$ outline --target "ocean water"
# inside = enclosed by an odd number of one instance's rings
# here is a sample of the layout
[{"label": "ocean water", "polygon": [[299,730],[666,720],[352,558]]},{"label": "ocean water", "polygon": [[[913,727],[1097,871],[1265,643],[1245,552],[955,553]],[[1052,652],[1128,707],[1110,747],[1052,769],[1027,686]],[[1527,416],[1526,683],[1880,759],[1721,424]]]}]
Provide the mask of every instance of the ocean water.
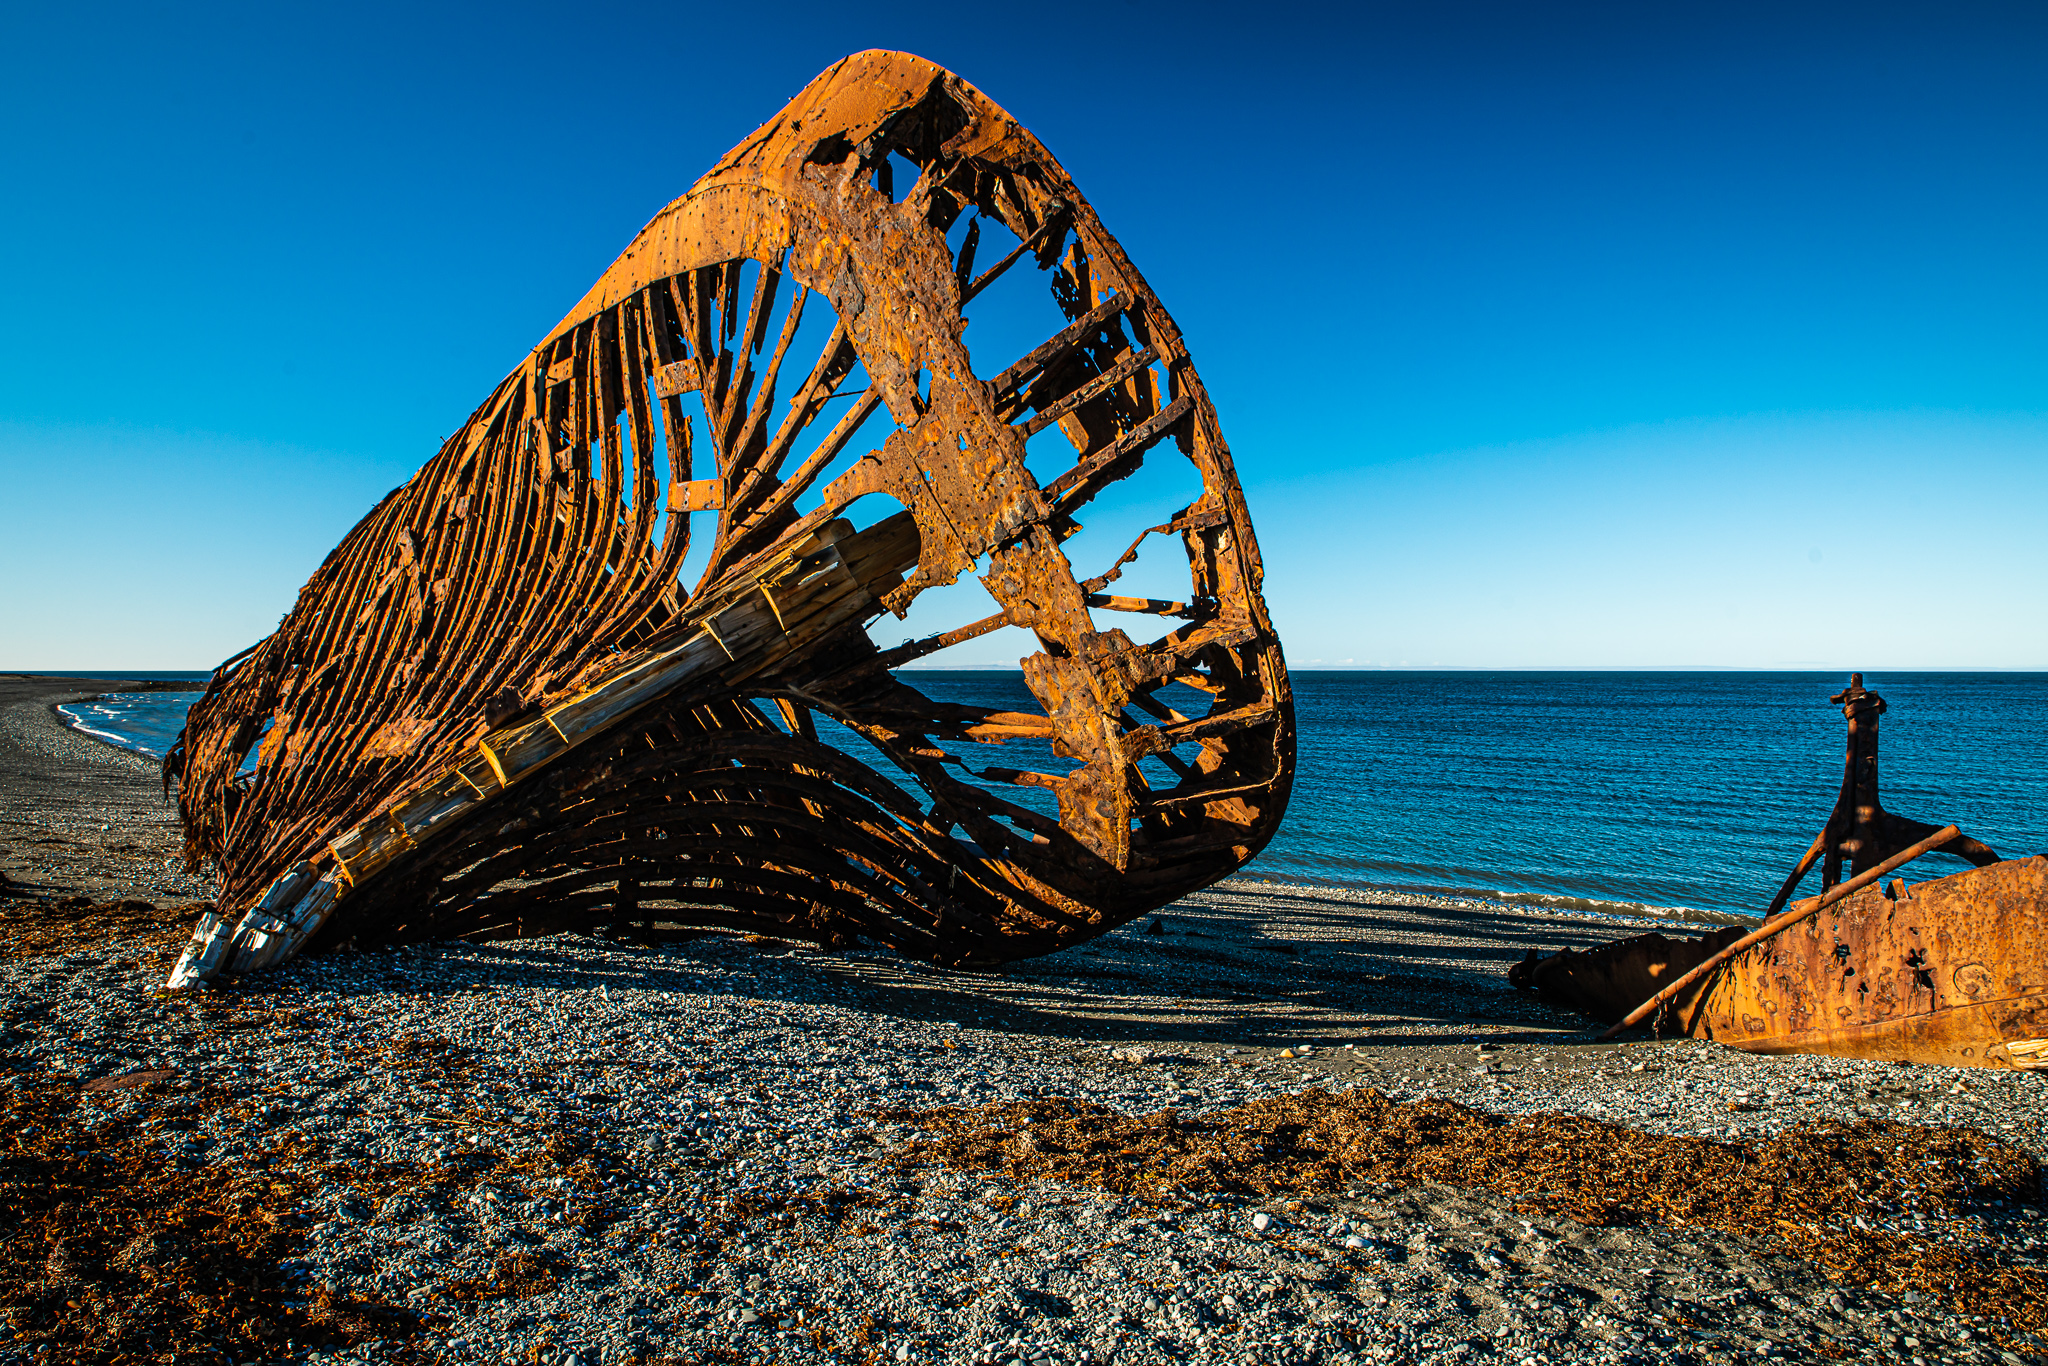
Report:
[{"label": "ocean water", "polygon": [[[1458,892],[1593,910],[1693,910],[1720,916],[1758,913],[1830,811],[1840,781],[1845,723],[1826,698],[1847,684],[1844,673],[1643,672],[1303,672],[1293,675],[1299,736],[1297,777],[1286,823],[1248,872],[1293,881]],[[1887,698],[1881,753],[1886,808],[1937,825],[1952,821],[2006,855],[2048,851],[2048,674],[1868,673],[1865,684]],[[161,755],[196,693],[122,694],[68,709],[79,728],[146,753]],[[902,676],[934,699],[1026,710],[1032,703],[1017,671],[920,670]],[[970,775],[994,765],[1064,771],[1041,741],[952,748]],[[1049,791],[1000,786],[1009,799],[1055,811]],[[1915,866],[1923,879],[1966,866],[1937,856]],[[1206,699],[1178,688],[1168,703],[1196,715]],[[820,732],[858,754],[865,742],[827,725]]]},{"label": "ocean water", "polygon": [[153,758],[163,758],[184,724],[187,710],[203,693],[193,692],[108,693],[90,701],[61,705],[56,709],[68,724],[84,733]]}]

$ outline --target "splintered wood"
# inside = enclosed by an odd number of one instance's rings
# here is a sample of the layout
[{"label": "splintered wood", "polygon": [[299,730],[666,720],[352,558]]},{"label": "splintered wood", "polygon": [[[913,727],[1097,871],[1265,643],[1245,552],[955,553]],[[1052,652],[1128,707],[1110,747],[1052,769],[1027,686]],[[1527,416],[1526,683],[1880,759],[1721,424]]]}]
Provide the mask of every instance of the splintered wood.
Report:
[{"label": "splintered wood", "polygon": [[[189,860],[218,866],[222,893],[170,978],[174,987],[279,961],[313,942],[508,937],[610,925],[732,928],[837,943],[861,936],[939,963],[988,964],[1047,952],[1100,933],[1234,871],[1265,845],[1286,807],[1295,744],[1288,678],[1263,600],[1257,544],[1215,413],[1173,321],[1065,173],[1036,139],[971,85],[919,58],[868,51],[828,70],[658,216],[413,480],[389,496],[328,556],[276,633],[220,667],[165,766],[178,785]],[[891,670],[1007,625],[1031,631],[1039,648],[1020,662],[1036,711],[937,702]],[[1150,460],[1174,462],[1193,498],[1160,506],[1122,558],[1078,574],[1063,549],[1099,497]],[[964,308],[990,288],[1050,298],[1065,325],[987,378],[969,361]],[[1000,610],[885,651],[866,624],[970,573]],[[1146,550],[1177,577],[1168,597],[1105,593]],[[1173,618],[1173,629],[1143,645],[1093,613]],[[983,746],[1008,743],[1037,767],[976,763]]]}]

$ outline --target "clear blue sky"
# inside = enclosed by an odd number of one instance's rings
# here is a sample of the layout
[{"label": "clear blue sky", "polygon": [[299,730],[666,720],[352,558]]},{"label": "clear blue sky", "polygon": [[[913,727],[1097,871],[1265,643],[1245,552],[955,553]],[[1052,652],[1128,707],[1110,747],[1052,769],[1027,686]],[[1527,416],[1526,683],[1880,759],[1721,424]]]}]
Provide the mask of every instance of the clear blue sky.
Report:
[{"label": "clear blue sky", "polygon": [[321,557],[376,498],[418,467],[655,212],[828,63],[863,46],[910,49],[961,72],[1030,125],[1065,163],[1182,323],[1238,458],[1269,565],[1268,594],[1295,665],[2048,667],[2048,9],[2031,5],[1197,7],[1101,0],[1082,5],[18,6],[0,40],[0,312],[0,668],[207,667],[270,629]]}]

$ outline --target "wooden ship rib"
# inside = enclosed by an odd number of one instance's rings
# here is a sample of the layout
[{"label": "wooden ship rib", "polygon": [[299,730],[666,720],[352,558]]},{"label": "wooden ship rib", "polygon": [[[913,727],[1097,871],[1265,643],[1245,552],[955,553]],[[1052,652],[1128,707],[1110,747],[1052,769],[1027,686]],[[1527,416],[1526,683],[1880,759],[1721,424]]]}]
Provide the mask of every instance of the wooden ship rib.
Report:
[{"label": "wooden ship rib", "polygon": [[[1887,705],[1857,676],[1832,702],[1843,707],[1849,738],[1840,795],[1823,829],[1792,870],[1758,926],[1687,939],[1644,934],[1592,951],[1530,957],[1510,971],[1511,981],[1557,1003],[1614,1023],[1607,1036],[1641,1024],[1758,1053],[1809,1053],[1954,1066],[2048,1069],[2048,856],[2005,858],[1952,825],[1938,828],[1885,811],[1879,793],[1878,722]],[[1887,876],[1933,853],[1960,858],[1973,868],[1916,884]],[[1821,895],[1791,903],[1792,894],[1816,865],[1822,869]]]},{"label": "wooden ship rib", "polygon": [[[990,964],[1051,951],[1109,929],[1238,869],[1269,840],[1288,802],[1294,750],[1289,680],[1263,599],[1259,549],[1216,414],[1173,319],[1063,169],[1011,116],[958,76],[908,54],[866,51],[828,69],[653,220],[414,478],[379,504],[325,561],[275,633],[219,667],[170,757],[191,862],[218,868],[221,894],[172,974],[172,987],[272,964],[312,944],[522,936],[611,926],[651,935],[714,928],[842,943],[865,938],[941,964]],[[1023,627],[1036,645],[1020,662],[1031,706],[937,701],[893,670],[1003,627]],[[1122,479],[1164,461],[1180,490],[1087,566],[1064,548]],[[996,610],[884,650],[867,625],[964,576],[977,578]],[[1020,353],[970,353],[964,329],[1003,290],[1022,291],[1057,321]],[[1114,591],[1140,559],[1152,594]]]}]

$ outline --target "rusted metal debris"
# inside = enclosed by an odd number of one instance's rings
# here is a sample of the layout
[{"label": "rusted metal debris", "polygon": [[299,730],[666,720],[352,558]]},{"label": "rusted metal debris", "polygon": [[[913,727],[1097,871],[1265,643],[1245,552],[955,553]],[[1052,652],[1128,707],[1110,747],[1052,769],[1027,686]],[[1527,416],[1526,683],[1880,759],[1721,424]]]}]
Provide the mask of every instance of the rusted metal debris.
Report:
[{"label": "rusted metal debris", "polygon": [[[1951,825],[1939,828],[1885,812],[1878,789],[1878,720],[1887,707],[1856,675],[1831,701],[1843,707],[1849,730],[1843,782],[1835,807],[1754,930],[1733,927],[1699,938],[1634,937],[1590,952],[1531,955],[1509,972],[1512,982],[1562,1005],[1615,1023],[1608,1036],[1647,1020],[1664,1029],[1762,1053],[1805,1052],[1963,1066],[2048,1067],[2048,856],[2005,859]],[[1977,867],[1914,886],[1882,878],[1931,852],[1952,855]],[[1816,863],[1822,868],[1823,893],[1781,909]]]},{"label": "rusted metal debris", "polygon": [[[176,986],[277,961],[317,938],[373,942],[518,936],[608,925],[723,927],[834,942],[861,935],[937,963],[981,965],[1048,952],[1103,932],[1241,867],[1272,835],[1289,796],[1294,744],[1289,682],[1260,591],[1261,558],[1216,415],[1173,321],[1058,163],[1017,121],[957,76],[907,54],[867,51],[830,68],[657,217],[420,473],[360,522],[315,574],[276,633],[220,667],[165,766],[178,789],[190,860],[216,863],[222,892],[170,980]],[[939,704],[890,670],[1006,624],[1031,629],[1040,648],[1021,662],[1035,710]],[[1183,460],[1191,502],[1167,506],[1121,558],[1077,572],[1061,549],[1097,496],[1148,460]],[[1067,322],[1025,355],[970,358],[963,309],[989,287],[1048,290]],[[975,574],[1000,610],[927,639],[878,650],[863,624],[965,574]],[[1134,559],[1178,542],[1188,590],[1173,600],[1117,596],[1110,589]],[[713,541],[694,586],[680,581],[696,512],[716,513]],[[1173,629],[1143,645],[1096,614],[1175,618]],[[983,767],[985,745],[1035,748],[1037,767]],[[860,759],[818,737],[829,721],[873,748]],[[1160,691],[1171,683],[1207,698],[1185,715]],[[1057,797],[1057,817],[1012,797],[1034,786]]]}]

